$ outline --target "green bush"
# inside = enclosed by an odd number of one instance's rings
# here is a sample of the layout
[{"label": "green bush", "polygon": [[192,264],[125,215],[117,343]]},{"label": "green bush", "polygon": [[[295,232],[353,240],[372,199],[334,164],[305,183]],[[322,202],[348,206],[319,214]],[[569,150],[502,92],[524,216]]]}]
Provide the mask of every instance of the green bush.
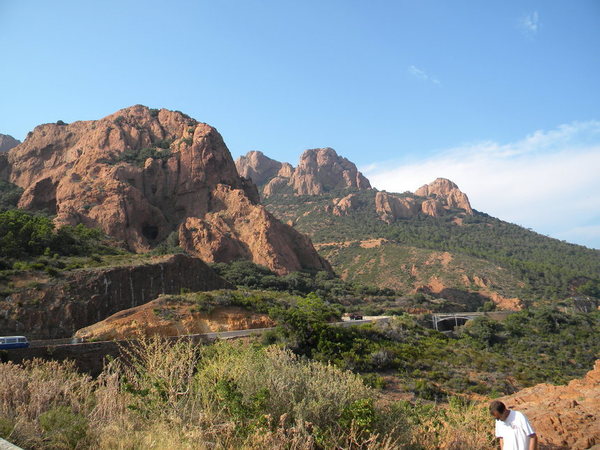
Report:
[{"label": "green bush", "polygon": [[87,419],[83,416],[72,412],[70,408],[65,406],[59,406],[42,413],[39,417],[39,422],[40,426],[44,432],[45,437],[54,448],[76,448],[80,442],[85,439],[87,432]]},{"label": "green bush", "polygon": [[[74,226],[66,226],[56,229],[52,221],[49,217],[34,214],[20,210],[8,210],[0,213],[0,258],[19,259],[56,253],[64,256],[71,255],[85,255],[95,251],[99,253],[115,253],[115,249],[105,244],[105,236],[100,230],[89,228],[81,224]],[[43,270],[47,263],[40,261],[31,264],[34,269]],[[29,267],[20,262],[16,262],[16,268],[23,270]]]},{"label": "green bush", "polygon": [[8,439],[14,428],[14,422],[8,418],[0,416],[0,438]]}]

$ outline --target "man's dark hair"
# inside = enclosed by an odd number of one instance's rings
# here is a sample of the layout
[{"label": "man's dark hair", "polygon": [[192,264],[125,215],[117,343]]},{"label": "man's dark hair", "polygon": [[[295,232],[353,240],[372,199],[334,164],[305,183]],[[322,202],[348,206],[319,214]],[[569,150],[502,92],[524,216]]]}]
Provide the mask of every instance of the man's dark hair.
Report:
[{"label": "man's dark hair", "polygon": [[493,412],[499,412],[497,413],[502,414],[506,411],[506,407],[504,403],[500,401],[496,400],[496,401],[491,402],[489,408],[491,414],[495,413]]}]

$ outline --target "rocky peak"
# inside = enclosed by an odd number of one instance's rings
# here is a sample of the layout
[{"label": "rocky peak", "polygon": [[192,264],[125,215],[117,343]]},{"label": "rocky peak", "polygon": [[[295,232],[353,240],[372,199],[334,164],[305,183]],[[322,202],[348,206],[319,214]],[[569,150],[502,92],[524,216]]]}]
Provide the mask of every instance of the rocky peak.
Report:
[{"label": "rocky peak", "polygon": [[267,197],[278,193],[291,192],[297,195],[317,195],[334,190],[349,189],[361,190],[371,188],[369,181],[359,172],[354,163],[339,155],[332,148],[308,149],[302,154],[296,169],[287,163],[281,163],[267,157],[260,152],[252,151],[236,160],[236,165],[241,176],[248,177],[262,187],[263,195]]},{"label": "rocky peak", "polygon": [[250,179],[256,184],[260,186],[264,185],[267,181],[276,176],[282,167],[283,164],[266,156],[260,151],[251,151],[237,159],[235,163],[240,176]]},{"label": "rocky peak", "polygon": [[444,178],[437,178],[436,180],[429,184],[424,185],[415,191],[415,195],[423,197],[431,197],[441,201],[450,208],[454,208],[463,209],[467,214],[472,215],[473,213],[469,200],[466,194],[461,191],[456,184],[449,180]]},{"label": "rocky peak", "polygon": [[4,152],[9,150],[15,147],[21,143],[20,141],[16,139],[9,135],[1,134],[0,135],[0,152]]},{"label": "rocky peak", "polygon": [[299,163],[292,177],[291,182],[297,195],[316,195],[333,190],[349,188],[356,189],[371,189],[369,181],[358,170],[355,164],[345,158],[340,156],[331,148],[316,149],[308,150],[301,155]]},{"label": "rocky peak", "polygon": [[[36,127],[24,143],[7,153],[7,180],[25,189],[18,207],[35,210],[46,210],[56,215],[56,225],[81,223],[102,229],[106,233],[124,242],[130,250],[147,251],[174,231],[184,237],[194,233],[194,239],[184,240],[186,251],[212,261],[228,261],[244,256],[281,273],[302,268],[330,270],[328,264],[320,259],[308,239],[291,229],[280,235],[271,231],[282,225],[258,203],[258,190],[252,182],[239,176],[233,160],[221,136],[216,129],[177,111],[150,109],[140,104],[119,111],[100,120],[75,122],[70,124],[46,124]],[[200,230],[209,230],[201,236],[189,227],[184,234],[179,229],[191,221]],[[246,219],[251,213],[265,219],[255,224]],[[270,252],[259,256],[257,249],[264,244]]]}]

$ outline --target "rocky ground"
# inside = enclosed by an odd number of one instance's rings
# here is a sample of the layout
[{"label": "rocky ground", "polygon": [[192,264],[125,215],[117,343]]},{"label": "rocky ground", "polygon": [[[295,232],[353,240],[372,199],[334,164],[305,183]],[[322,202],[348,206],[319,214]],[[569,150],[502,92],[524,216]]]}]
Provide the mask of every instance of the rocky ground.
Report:
[{"label": "rocky ground", "polygon": [[157,335],[166,337],[193,334],[271,327],[275,323],[265,314],[255,313],[243,308],[233,306],[217,307],[209,311],[198,311],[193,302],[178,301],[165,297],[161,297],[145,304],[120,311],[102,321],[77,331],[75,336],[90,340],[106,340],[135,338],[141,334],[145,336]]},{"label": "rocky ground", "polygon": [[584,378],[574,380],[563,386],[557,386],[546,384],[540,384],[520,391],[512,395],[501,399],[509,408],[521,411],[528,417],[540,440],[541,448],[549,449],[579,449],[600,448],[600,360],[597,360],[595,366]]}]

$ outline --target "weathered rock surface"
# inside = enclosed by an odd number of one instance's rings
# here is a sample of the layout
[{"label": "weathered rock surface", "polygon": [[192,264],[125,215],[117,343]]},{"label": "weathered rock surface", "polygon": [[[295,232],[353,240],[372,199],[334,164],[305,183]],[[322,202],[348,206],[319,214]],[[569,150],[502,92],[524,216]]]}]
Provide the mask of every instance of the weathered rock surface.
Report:
[{"label": "weathered rock surface", "polygon": [[239,174],[243,177],[251,179],[256,185],[263,185],[269,180],[277,175],[283,164],[268,157],[259,151],[250,151],[244,156],[242,156],[236,160],[236,166]]},{"label": "weathered rock surface", "polygon": [[317,195],[334,190],[349,189],[371,189],[370,183],[358,170],[355,164],[340,156],[332,148],[319,148],[305,151],[301,156],[298,166],[294,168],[286,163],[280,163],[269,158],[258,152],[250,152],[236,161],[236,165],[241,176],[248,176],[260,186],[263,187],[263,195],[267,197],[273,195],[284,192],[290,188],[295,195]]},{"label": "weathered rock surface", "polygon": [[546,384],[540,384],[520,391],[512,395],[501,399],[509,408],[521,411],[528,417],[540,440],[541,448],[556,449],[582,449],[597,448],[600,444],[600,360],[597,360],[595,366],[584,378],[574,380],[563,386],[557,386]]},{"label": "weathered rock surface", "polygon": [[347,159],[340,156],[332,148],[322,148],[305,151],[301,156],[299,163],[294,172],[291,179],[291,183],[295,191],[299,195],[317,195],[328,191],[351,188],[352,189],[371,189],[369,181],[357,170],[356,165]]},{"label": "weathered rock surface", "polygon": [[39,287],[13,293],[0,303],[0,329],[7,334],[25,334],[31,338],[61,338],[71,336],[76,330],[102,320],[118,311],[146,303],[165,293],[178,293],[183,289],[194,291],[203,291],[231,287],[228,282],[222,279],[200,259],[184,255],[173,255],[168,257],[162,257],[151,263],[128,266],[77,270],[67,273],[64,279],[56,280]]},{"label": "weathered rock surface", "polygon": [[433,183],[423,186],[416,191],[414,195],[407,193],[401,195],[397,194],[388,193],[384,191],[377,192],[375,199],[375,208],[381,219],[385,222],[390,223],[398,219],[406,219],[414,217],[420,213],[434,217],[439,217],[454,212],[453,210],[462,210],[461,214],[473,215],[473,211],[471,207],[467,196],[457,188],[459,187],[448,179],[438,178]]},{"label": "weathered rock surface", "polygon": [[[293,230],[288,230],[282,235],[272,232],[281,226],[258,203],[259,197],[256,185],[239,175],[229,152],[219,133],[207,124],[200,123],[179,112],[151,109],[138,105],[117,112],[100,120],[75,122],[68,125],[47,124],[38,126],[23,143],[9,151],[4,167],[5,177],[25,190],[18,207],[35,210],[46,210],[56,215],[56,225],[81,223],[102,229],[106,233],[124,242],[129,249],[140,252],[148,250],[189,220],[202,228],[214,228],[217,219],[213,216],[204,224],[204,218],[217,211],[229,217],[228,232],[244,235],[244,252],[231,252],[229,248],[237,246],[227,235],[217,236],[218,241],[196,240],[195,247],[186,246],[186,250],[203,255],[209,251],[197,245],[206,245],[214,256],[211,260],[228,261],[229,256],[244,254],[281,273],[299,269],[328,269],[327,265],[319,258],[309,240]],[[258,224],[244,221],[240,214],[245,214],[255,210],[255,216],[268,217]],[[225,190],[232,197],[245,199],[238,202],[223,202],[222,194]],[[224,211],[223,204],[243,207],[243,211]],[[268,248],[258,257],[252,253],[266,244]],[[243,224],[244,231],[235,229]],[[290,255],[291,250],[301,253]],[[269,230],[259,228],[269,225]]]},{"label": "weathered rock surface", "polygon": [[415,195],[425,197],[433,197],[441,201],[450,208],[454,208],[463,209],[467,214],[472,215],[473,213],[470,203],[466,194],[461,191],[456,184],[449,180],[444,178],[438,178],[430,184],[423,186],[416,191],[415,190]]},{"label": "weathered rock surface", "polygon": [[203,311],[197,311],[195,303],[185,301],[185,299],[176,300],[167,296],[158,298],[140,306],[123,310],[99,322],[77,331],[74,336],[90,340],[115,340],[135,338],[141,335],[146,336],[158,335],[164,337],[259,328],[264,328],[274,326],[274,322],[265,314],[255,313],[240,307],[229,306],[225,307],[217,307],[209,312]]},{"label": "weathered rock surface", "polygon": [[224,261],[232,261],[238,259],[249,259],[258,264],[267,266],[277,273],[282,274],[308,267],[331,271],[329,263],[318,255],[309,238],[299,233],[289,226],[279,221],[264,208],[253,203],[242,192],[220,184],[213,192],[210,202],[210,212],[201,219],[190,217],[181,225],[179,236],[181,245],[204,260],[209,262]]},{"label": "weathered rock surface", "polygon": [[375,208],[381,219],[386,222],[389,223],[397,219],[404,219],[413,217],[417,215],[421,208],[417,201],[412,197],[402,197],[384,192],[377,192],[375,199]]},{"label": "weathered rock surface", "polygon": [[21,143],[20,141],[16,139],[9,135],[1,134],[0,135],[0,152],[4,152],[9,150],[15,147]]},{"label": "weathered rock surface", "polygon": [[359,196],[355,192],[340,199],[334,199],[333,206],[329,209],[334,215],[341,216],[347,215],[358,208],[362,203]]}]

